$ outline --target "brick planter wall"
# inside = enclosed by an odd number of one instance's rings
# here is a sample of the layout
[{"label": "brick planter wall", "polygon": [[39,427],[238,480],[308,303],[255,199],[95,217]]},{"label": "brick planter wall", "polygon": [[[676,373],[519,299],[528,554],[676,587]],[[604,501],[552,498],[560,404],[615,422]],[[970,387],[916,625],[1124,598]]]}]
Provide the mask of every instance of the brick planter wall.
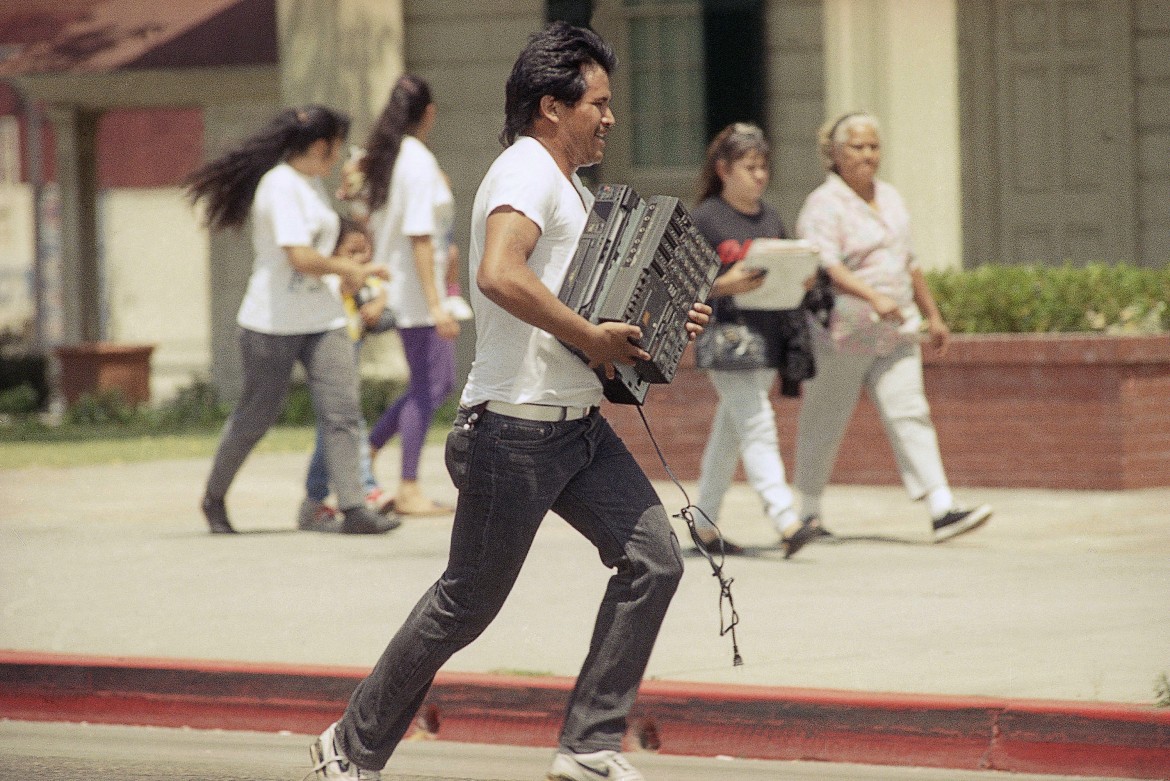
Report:
[{"label": "brick planter wall", "polygon": [[[1170,486],[1170,336],[1107,336],[1071,334],[956,335],[947,356],[925,358],[925,383],[949,478],[954,486],[1120,489]],[[652,387],[643,410],[674,474],[685,481],[696,479],[717,396],[703,372],[695,369],[689,350],[672,385]],[[844,484],[900,484],[890,448],[873,405],[864,396],[852,419],[831,481]],[[635,408],[606,404],[605,414],[653,479],[667,478]],[[781,398],[773,391],[784,465],[792,473],[799,400]]]}]

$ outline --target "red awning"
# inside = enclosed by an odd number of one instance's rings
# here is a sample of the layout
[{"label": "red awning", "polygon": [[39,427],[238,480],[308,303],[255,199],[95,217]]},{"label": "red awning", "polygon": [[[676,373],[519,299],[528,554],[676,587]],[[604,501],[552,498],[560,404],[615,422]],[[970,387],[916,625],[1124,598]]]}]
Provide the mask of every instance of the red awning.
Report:
[{"label": "red awning", "polygon": [[276,0],[180,0],[171,2],[156,0],[25,0],[15,4],[19,10],[0,10],[0,77],[60,73],[97,73],[129,69],[164,69],[264,65],[277,63]]}]

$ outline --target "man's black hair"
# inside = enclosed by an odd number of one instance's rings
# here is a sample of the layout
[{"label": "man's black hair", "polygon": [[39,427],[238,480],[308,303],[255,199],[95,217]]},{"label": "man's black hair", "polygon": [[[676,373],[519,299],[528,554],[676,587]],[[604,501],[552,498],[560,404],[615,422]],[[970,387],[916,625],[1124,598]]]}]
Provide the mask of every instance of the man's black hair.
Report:
[{"label": "man's black hair", "polygon": [[499,140],[505,146],[510,146],[518,136],[528,131],[539,114],[541,97],[548,94],[567,105],[575,105],[585,93],[586,85],[582,71],[583,66],[596,64],[610,74],[616,66],[617,58],[609,44],[591,30],[556,21],[533,35],[515,63],[506,85],[505,124]]}]

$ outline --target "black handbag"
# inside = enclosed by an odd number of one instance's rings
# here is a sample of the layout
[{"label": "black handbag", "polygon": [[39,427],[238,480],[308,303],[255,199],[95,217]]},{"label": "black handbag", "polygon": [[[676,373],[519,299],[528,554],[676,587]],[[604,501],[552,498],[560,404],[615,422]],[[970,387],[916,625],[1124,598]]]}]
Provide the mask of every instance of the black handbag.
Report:
[{"label": "black handbag", "polygon": [[764,368],[769,365],[767,344],[764,337],[741,322],[731,321],[717,321],[708,324],[695,341],[695,364],[701,369],[730,370],[742,370]]}]

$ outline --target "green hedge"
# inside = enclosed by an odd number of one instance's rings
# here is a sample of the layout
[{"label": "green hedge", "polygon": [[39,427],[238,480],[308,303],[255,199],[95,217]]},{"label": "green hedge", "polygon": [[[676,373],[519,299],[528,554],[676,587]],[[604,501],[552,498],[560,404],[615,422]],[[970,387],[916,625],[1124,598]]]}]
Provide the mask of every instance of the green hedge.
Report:
[{"label": "green hedge", "polygon": [[944,318],[954,333],[1102,332],[1107,333],[1160,333],[1170,330],[1170,268],[1154,269],[1123,265],[1090,264],[1082,267],[1012,266],[986,265],[967,270],[927,272],[926,277]]}]

